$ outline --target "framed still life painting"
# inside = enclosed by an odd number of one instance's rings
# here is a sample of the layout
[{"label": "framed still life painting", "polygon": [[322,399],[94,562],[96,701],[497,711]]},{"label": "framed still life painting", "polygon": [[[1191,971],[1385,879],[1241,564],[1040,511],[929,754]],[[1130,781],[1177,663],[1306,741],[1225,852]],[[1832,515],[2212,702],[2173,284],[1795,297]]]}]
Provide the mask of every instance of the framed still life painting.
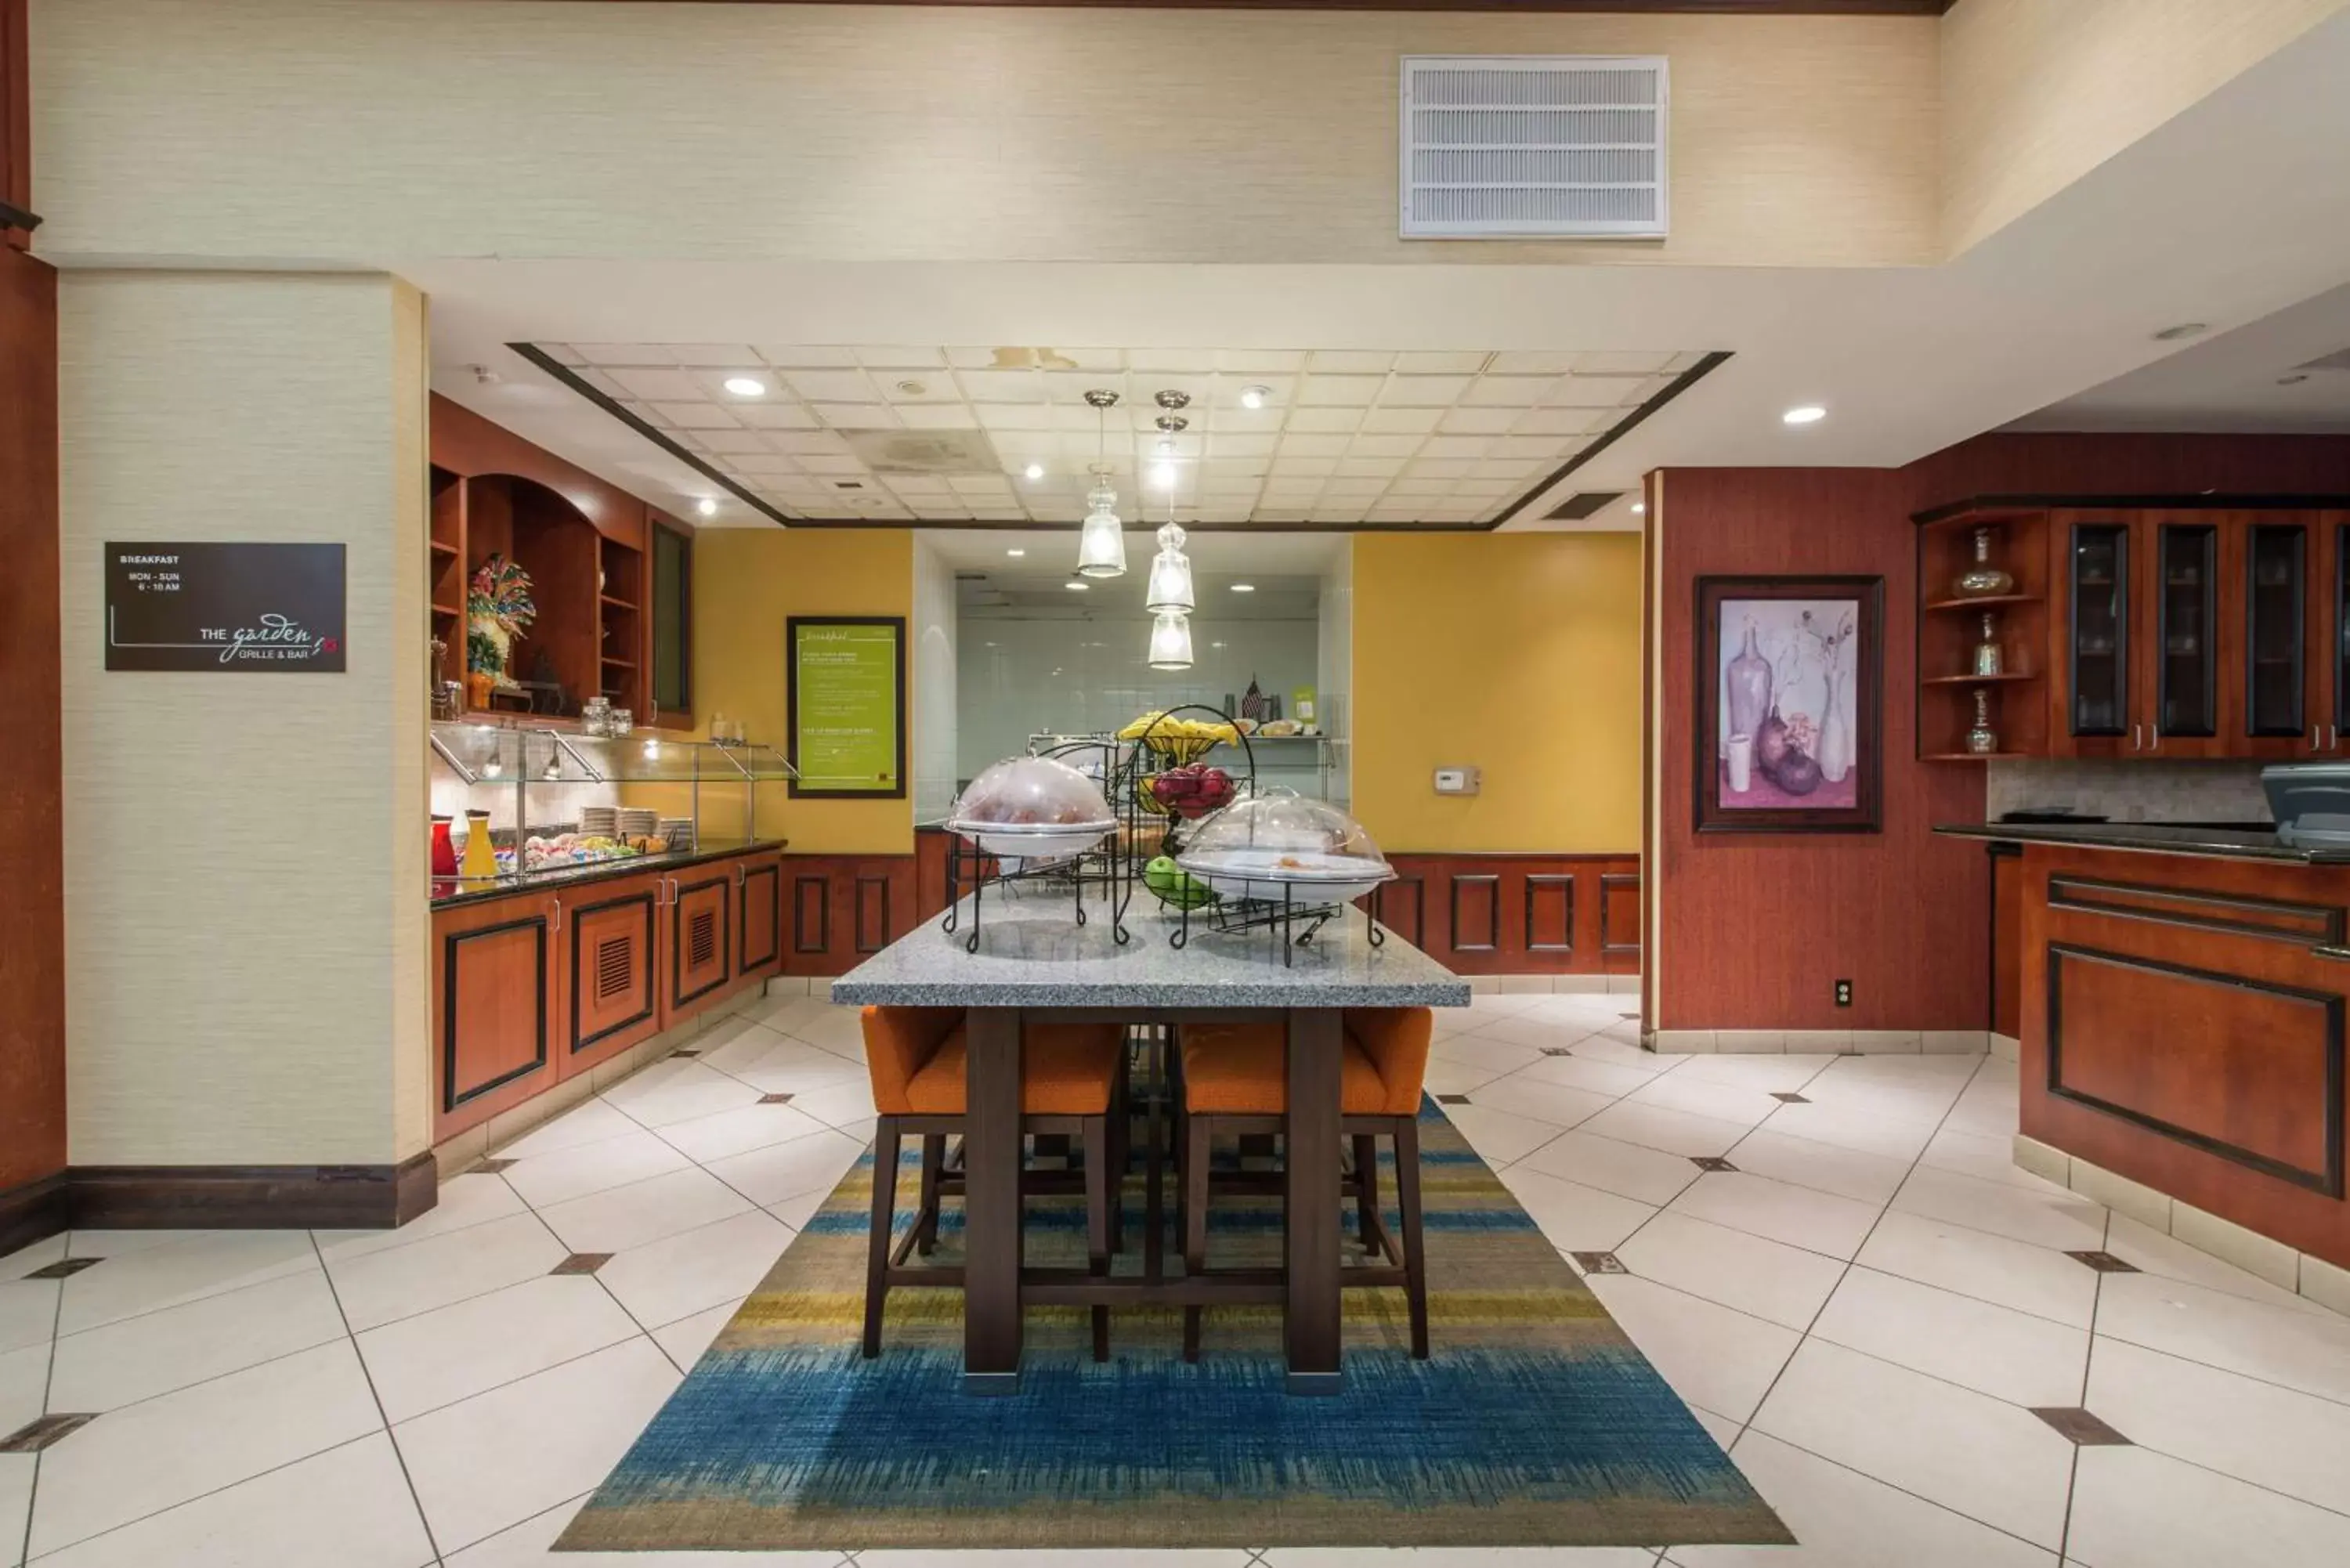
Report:
[{"label": "framed still life painting", "polygon": [[1882,826],[1882,668],[1883,578],[1878,576],[1700,576],[1696,583],[1696,829],[1700,832],[1877,832]]}]

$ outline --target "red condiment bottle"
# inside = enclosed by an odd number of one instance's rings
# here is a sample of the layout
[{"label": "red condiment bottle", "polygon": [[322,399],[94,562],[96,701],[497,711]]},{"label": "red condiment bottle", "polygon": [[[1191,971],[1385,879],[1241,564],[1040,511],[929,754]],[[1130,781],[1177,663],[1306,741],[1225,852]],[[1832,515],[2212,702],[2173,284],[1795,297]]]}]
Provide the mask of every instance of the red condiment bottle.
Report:
[{"label": "red condiment bottle", "polygon": [[444,897],[455,891],[459,867],[458,857],[451,836],[452,817],[435,815],[432,819],[431,866],[433,881],[432,896],[435,898]]}]

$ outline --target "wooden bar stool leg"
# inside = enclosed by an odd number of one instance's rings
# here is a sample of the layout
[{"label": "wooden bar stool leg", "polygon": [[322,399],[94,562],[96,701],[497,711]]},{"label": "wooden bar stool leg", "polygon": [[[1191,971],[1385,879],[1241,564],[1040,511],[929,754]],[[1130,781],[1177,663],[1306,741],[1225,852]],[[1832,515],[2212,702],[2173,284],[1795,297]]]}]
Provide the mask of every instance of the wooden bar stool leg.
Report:
[{"label": "wooden bar stool leg", "polygon": [[1123,1193],[1130,1150],[1131,1111],[1125,1056],[1121,1054],[1121,1071],[1113,1085],[1107,1119],[1107,1157],[1108,1181],[1108,1251],[1114,1254],[1124,1251]]},{"label": "wooden bar stool leg", "polygon": [[[1182,1230],[1185,1278],[1197,1279],[1204,1271],[1209,1186],[1211,1122],[1207,1117],[1188,1114],[1184,1117],[1184,1142],[1182,1153]],[[1184,1359],[1196,1363],[1200,1355],[1203,1307],[1188,1304],[1184,1310]]]},{"label": "wooden bar stool leg", "polygon": [[1359,1241],[1366,1251],[1375,1253],[1378,1251],[1378,1216],[1380,1203],[1378,1173],[1378,1141],[1375,1135],[1355,1135],[1352,1142],[1356,1175],[1355,1192],[1357,1200]]},{"label": "wooden bar stool leg", "polygon": [[1422,1228],[1420,1167],[1416,1117],[1399,1117],[1395,1125],[1397,1186],[1400,1212],[1408,1307],[1413,1358],[1430,1359],[1427,1287]]},{"label": "wooden bar stool leg", "polygon": [[920,1212],[917,1220],[918,1231],[917,1251],[927,1257],[934,1251],[940,1220],[941,1183],[946,1158],[946,1137],[941,1133],[923,1137]]},{"label": "wooden bar stool leg", "polygon": [[899,1139],[897,1118],[886,1116],[877,1118],[873,1159],[874,1163],[866,1306],[863,1337],[863,1355],[869,1360],[879,1355],[882,1321],[892,1240]]},{"label": "wooden bar stool leg", "polygon": [[[1111,1206],[1114,1189],[1108,1154],[1108,1117],[1088,1116],[1083,1119],[1081,1136],[1087,1210],[1088,1263],[1090,1274],[1097,1278],[1108,1276],[1111,1244]],[[1108,1359],[1108,1307],[1098,1303],[1091,1308],[1094,1360],[1104,1363]]]}]

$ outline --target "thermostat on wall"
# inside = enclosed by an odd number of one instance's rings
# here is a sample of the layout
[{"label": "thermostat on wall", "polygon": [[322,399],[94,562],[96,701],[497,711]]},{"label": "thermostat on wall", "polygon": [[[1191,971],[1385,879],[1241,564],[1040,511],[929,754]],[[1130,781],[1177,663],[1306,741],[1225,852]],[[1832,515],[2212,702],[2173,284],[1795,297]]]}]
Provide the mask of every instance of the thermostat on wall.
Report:
[{"label": "thermostat on wall", "polygon": [[1474,766],[1440,767],[1434,772],[1434,789],[1439,794],[1474,795],[1480,793],[1482,782],[1482,769]]}]

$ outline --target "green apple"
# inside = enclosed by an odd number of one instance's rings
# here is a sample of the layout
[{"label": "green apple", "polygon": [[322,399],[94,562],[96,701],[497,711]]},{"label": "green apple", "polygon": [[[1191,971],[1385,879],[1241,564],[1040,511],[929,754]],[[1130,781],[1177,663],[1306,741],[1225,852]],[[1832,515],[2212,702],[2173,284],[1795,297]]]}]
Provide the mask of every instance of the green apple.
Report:
[{"label": "green apple", "polygon": [[1188,876],[1170,857],[1159,856],[1148,862],[1144,868],[1144,883],[1161,902],[1180,909],[1195,909],[1214,900],[1217,896],[1210,888]]}]

